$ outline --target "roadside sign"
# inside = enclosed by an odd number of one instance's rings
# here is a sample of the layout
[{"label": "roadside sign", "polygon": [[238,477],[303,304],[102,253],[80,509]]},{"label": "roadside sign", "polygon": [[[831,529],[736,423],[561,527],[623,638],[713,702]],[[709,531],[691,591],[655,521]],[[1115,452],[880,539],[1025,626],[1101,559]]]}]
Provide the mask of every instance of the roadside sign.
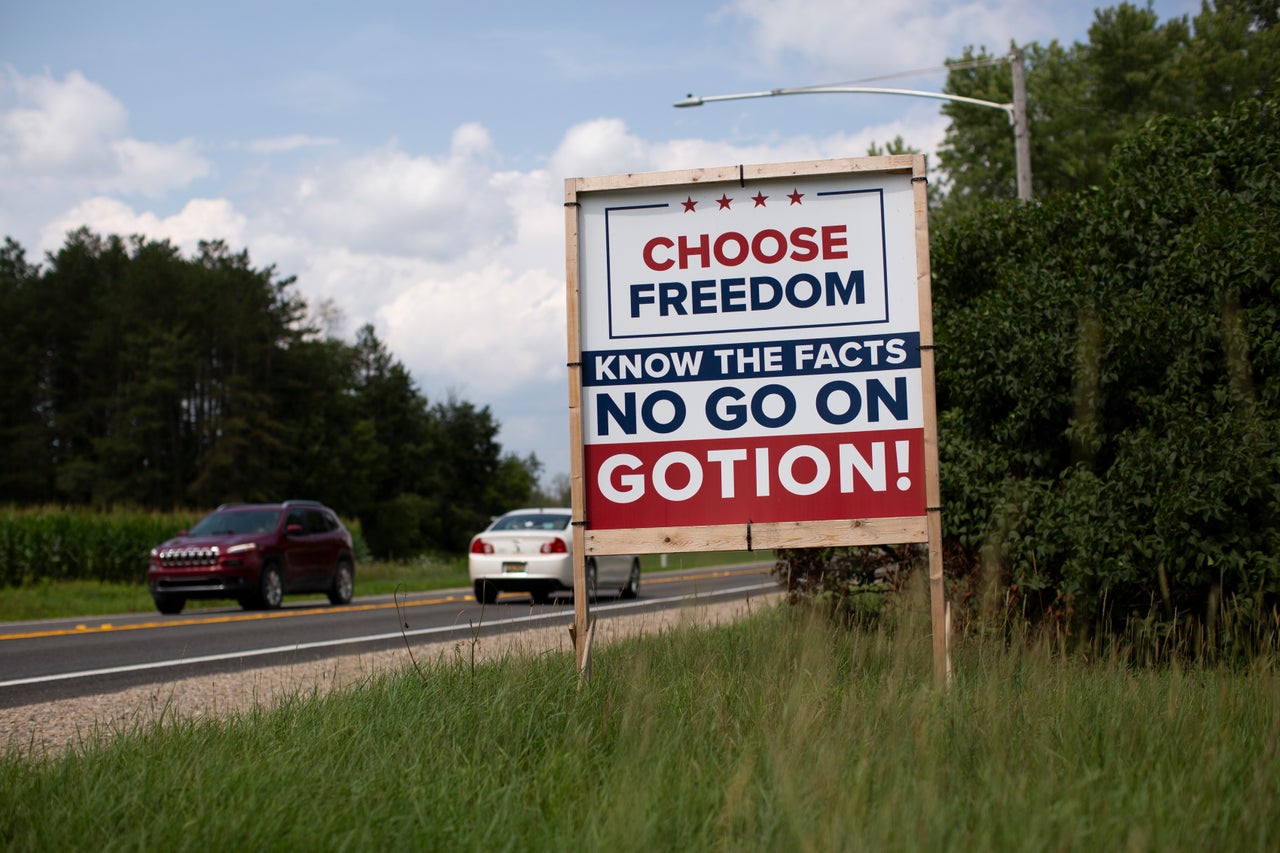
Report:
[{"label": "roadside sign", "polygon": [[927,541],[928,484],[937,464],[928,451],[933,432],[932,361],[926,372],[921,354],[931,342],[927,255],[917,157],[889,157],[568,180],[571,394],[575,485],[580,482],[588,553],[714,550]]},{"label": "roadside sign", "polygon": [[[569,394],[575,553],[582,555],[764,549],[929,542],[936,672],[945,670],[936,415],[924,157],[905,155],[570,179],[566,181]],[[579,663],[587,670],[590,628],[576,579]]]}]

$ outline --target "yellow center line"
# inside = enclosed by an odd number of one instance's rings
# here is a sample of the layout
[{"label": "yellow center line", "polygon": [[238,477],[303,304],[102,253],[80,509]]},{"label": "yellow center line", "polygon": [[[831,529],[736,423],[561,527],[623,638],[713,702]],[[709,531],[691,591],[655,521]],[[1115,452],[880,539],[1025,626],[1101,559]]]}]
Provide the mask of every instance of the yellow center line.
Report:
[{"label": "yellow center line", "polygon": [[[699,578],[719,578],[761,573],[761,568],[750,568],[752,569],[723,570],[701,573],[695,577]],[[679,575],[665,578],[646,578],[642,576],[643,585],[649,585],[688,581],[693,577],[689,575]]]},{"label": "yellow center line", "polygon": [[[240,613],[236,614],[139,623],[127,625],[114,625],[107,623],[95,626],[81,624],[69,629],[58,629],[8,634],[0,634],[0,641],[62,636],[85,635],[108,632],[218,624],[245,621],[287,618],[319,614],[392,609],[398,606],[396,602],[347,605],[337,610],[331,606],[273,611],[262,613]],[[415,607],[456,602],[471,601],[470,596],[448,596],[412,601],[400,601],[398,607]]]},{"label": "yellow center line", "polygon": [[[473,601],[471,595],[449,595],[421,600],[347,605],[340,608],[330,606],[188,618],[175,620],[155,621],[124,625],[105,623],[94,626],[79,624],[73,628],[0,634],[0,641],[65,636],[77,636],[111,632],[219,624],[244,621],[289,618],[312,615],[426,606]],[[697,577],[718,578],[760,573],[760,568],[753,569],[723,570],[701,574]],[[643,578],[644,585],[656,585],[690,580],[689,574],[662,578]]]}]

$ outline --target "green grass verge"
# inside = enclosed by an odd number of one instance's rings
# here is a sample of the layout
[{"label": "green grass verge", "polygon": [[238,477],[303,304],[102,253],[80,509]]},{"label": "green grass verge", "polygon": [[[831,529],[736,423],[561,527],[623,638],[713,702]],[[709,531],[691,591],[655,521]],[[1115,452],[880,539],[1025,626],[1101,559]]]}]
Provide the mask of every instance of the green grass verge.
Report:
[{"label": "green grass verge", "polygon": [[686,628],[597,649],[592,680],[579,689],[570,655],[545,655],[472,666],[464,646],[418,672],[408,668],[338,694],[297,696],[278,708],[225,719],[171,720],[85,741],[74,753],[48,758],[13,751],[0,759],[0,838],[6,849],[206,849],[831,850],[1269,850],[1280,845],[1280,671],[1269,657],[1244,668],[1135,668],[1123,662],[1063,657],[1043,645],[1009,647],[996,640],[974,640],[957,646],[953,686],[944,692],[933,682],[927,623],[849,631],[781,606],[734,625],[705,631]]},{"label": "green grass verge", "polygon": [[[122,584],[91,581],[57,581],[0,589],[0,621],[10,621],[155,612],[154,604],[144,584]],[[469,586],[466,556],[428,554],[402,561],[363,561],[357,567],[356,594],[360,596],[424,591]],[[667,569],[690,569],[772,559],[772,552],[748,552],[743,551],[667,555]],[[229,599],[208,601],[190,601],[187,608],[224,607],[235,604]],[[641,559],[644,571],[662,570],[660,555],[647,555]],[[325,601],[323,594],[289,596],[286,601]]]},{"label": "green grass verge", "polygon": [[[0,621],[8,621],[155,612],[155,606],[144,584],[118,584],[89,581],[42,582],[43,583],[0,590]],[[467,585],[466,559],[423,556],[411,560],[392,562],[368,561],[357,566],[356,595],[390,594],[398,589],[409,592]],[[235,606],[232,599],[217,599],[208,601],[189,600],[188,609]],[[286,602],[327,600],[324,594],[288,595]]]}]

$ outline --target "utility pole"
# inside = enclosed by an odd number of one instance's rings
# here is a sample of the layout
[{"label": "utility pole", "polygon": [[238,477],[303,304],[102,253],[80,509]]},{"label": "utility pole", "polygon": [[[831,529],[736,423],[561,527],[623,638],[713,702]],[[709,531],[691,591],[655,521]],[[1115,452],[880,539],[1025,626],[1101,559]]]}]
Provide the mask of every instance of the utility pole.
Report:
[{"label": "utility pole", "polygon": [[1032,183],[1026,84],[1024,63],[1025,55],[1023,49],[1015,48],[1009,54],[1012,76],[1013,91],[1012,116],[1014,126],[1017,194],[1019,200],[1028,201],[1032,199]]}]

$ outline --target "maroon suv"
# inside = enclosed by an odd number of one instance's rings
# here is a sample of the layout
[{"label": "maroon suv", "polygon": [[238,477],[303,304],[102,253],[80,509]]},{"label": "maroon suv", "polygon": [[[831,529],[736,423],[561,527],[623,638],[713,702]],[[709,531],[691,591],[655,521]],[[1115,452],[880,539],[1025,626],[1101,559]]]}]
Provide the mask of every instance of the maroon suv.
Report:
[{"label": "maroon suv", "polygon": [[293,500],[278,504],[240,504],[220,506],[190,529],[151,550],[147,583],[159,612],[169,614],[180,613],[188,599],[234,598],[246,609],[278,609],[285,592],[326,592],[333,605],[347,604],[353,596],[355,569],[351,536],[333,511],[318,502]]}]

